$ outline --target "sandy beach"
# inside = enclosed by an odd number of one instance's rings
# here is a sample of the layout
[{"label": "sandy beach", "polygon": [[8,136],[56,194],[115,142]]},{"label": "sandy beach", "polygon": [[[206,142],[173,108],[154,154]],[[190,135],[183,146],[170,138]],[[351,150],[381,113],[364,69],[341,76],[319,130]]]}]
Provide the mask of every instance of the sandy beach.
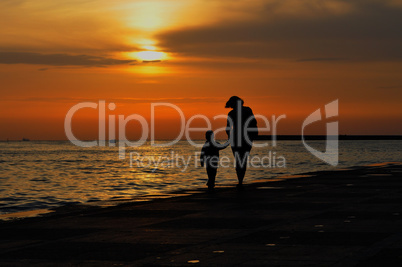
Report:
[{"label": "sandy beach", "polygon": [[238,191],[233,187],[218,187],[213,194],[201,190],[189,192],[179,197],[142,202],[128,203],[113,207],[65,209],[40,217],[0,222],[0,266],[189,266],[284,266],[288,265],[331,266],[367,266],[397,264],[402,264],[402,199],[401,195],[402,181],[402,163],[386,163],[340,170],[311,173],[247,185],[244,191]]}]

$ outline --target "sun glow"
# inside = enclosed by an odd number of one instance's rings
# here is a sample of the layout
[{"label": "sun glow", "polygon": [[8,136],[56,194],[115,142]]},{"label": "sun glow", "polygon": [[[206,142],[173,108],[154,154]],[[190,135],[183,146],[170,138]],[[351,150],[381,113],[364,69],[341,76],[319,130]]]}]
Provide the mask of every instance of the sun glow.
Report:
[{"label": "sun glow", "polygon": [[142,52],[137,52],[135,56],[139,59],[143,61],[158,61],[166,59],[167,57],[166,53],[162,52],[154,51],[140,51]]},{"label": "sun glow", "polygon": [[157,48],[155,46],[151,45],[144,45],[143,48],[149,50],[156,50]]}]

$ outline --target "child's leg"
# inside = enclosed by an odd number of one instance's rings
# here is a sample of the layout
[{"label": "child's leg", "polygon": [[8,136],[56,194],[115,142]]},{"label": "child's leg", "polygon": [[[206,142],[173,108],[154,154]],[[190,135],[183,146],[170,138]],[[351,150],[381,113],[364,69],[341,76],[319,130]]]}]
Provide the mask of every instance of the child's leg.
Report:
[{"label": "child's leg", "polygon": [[217,168],[211,167],[209,166],[205,169],[207,170],[208,178],[208,182],[207,184],[210,189],[214,188],[215,184],[215,179],[217,172]]}]

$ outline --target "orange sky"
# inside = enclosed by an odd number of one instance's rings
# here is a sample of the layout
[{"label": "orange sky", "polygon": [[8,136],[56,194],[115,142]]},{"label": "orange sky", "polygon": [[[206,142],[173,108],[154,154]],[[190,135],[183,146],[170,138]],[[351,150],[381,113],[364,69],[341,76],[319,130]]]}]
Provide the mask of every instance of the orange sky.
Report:
[{"label": "orange sky", "polygon": [[[301,122],[312,112],[335,99],[339,99],[340,134],[402,134],[402,38],[400,31],[402,24],[402,0],[358,0],[354,1],[334,0],[241,0],[237,1],[167,0],[136,1],[46,0],[2,0],[0,4],[0,91],[0,140],[28,138],[42,140],[66,140],[63,126],[65,115],[72,106],[80,102],[105,100],[116,104],[116,110],[107,114],[139,114],[148,119],[152,102],[170,102],[180,107],[187,118],[195,114],[203,114],[211,118],[215,115],[228,113],[224,105],[229,96],[238,95],[258,114],[268,116],[286,114],[287,118],[278,125],[279,134],[301,134]],[[79,112],[73,121],[74,131],[78,138],[93,139],[97,137],[97,112],[87,109]],[[157,112],[157,138],[172,138],[179,119],[174,112]],[[136,126],[134,122],[128,129],[128,136],[136,137]],[[309,134],[325,134],[321,126],[310,129]],[[158,54],[138,53],[151,50]],[[213,126],[219,127],[223,121]]]}]

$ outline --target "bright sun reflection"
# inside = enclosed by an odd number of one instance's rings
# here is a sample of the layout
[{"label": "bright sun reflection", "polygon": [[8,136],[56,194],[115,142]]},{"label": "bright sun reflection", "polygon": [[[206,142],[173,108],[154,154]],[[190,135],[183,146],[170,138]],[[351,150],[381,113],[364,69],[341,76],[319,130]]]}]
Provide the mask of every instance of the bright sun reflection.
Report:
[{"label": "bright sun reflection", "polygon": [[167,58],[166,53],[162,52],[152,51],[140,51],[142,52],[137,52],[136,55],[137,58],[143,61],[152,61],[163,60]]}]

